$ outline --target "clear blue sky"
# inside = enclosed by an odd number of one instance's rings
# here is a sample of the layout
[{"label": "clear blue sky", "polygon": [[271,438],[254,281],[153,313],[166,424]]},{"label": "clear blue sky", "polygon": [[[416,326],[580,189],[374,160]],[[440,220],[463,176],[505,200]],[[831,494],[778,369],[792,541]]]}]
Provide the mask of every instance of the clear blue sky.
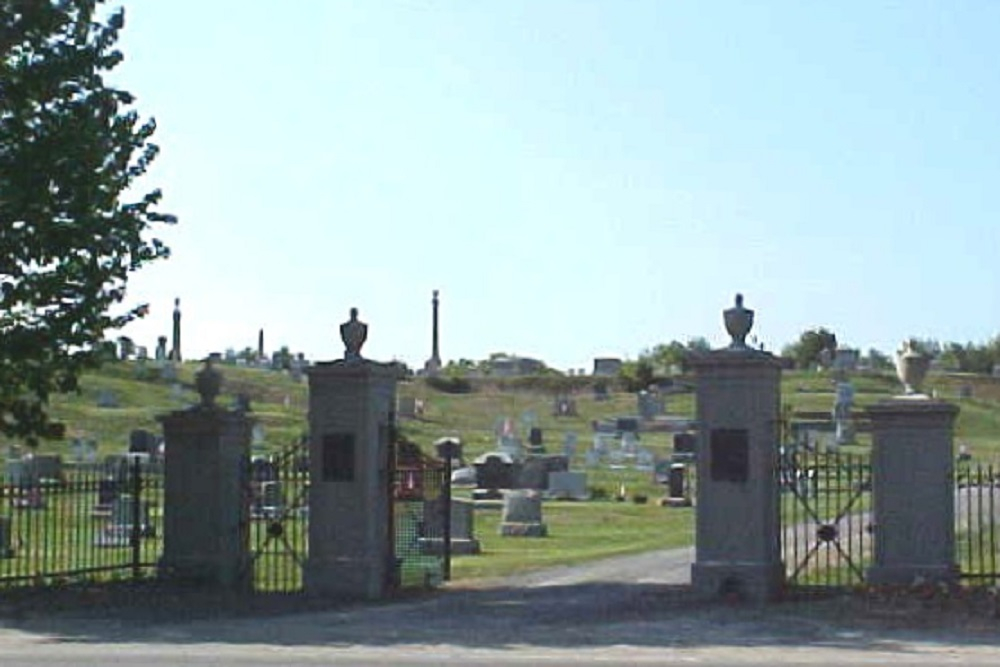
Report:
[{"label": "clear blue sky", "polygon": [[758,313],[754,334],[775,351],[811,327],[828,326],[845,345],[891,351],[907,336],[982,343],[998,333],[1000,245],[995,227],[1000,204],[1000,2],[669,2],[665,0],[354,1],[125,1],[124,62],[114,79],[137,95],[140,114],[156,117],[161,154],[144,185],[164,188],[164,210],[180,216],[178,226],[161,230],[174,257],[133,275],[128,298],[152,304],[151,316],[125,330],[143,345],[169,332],[172,299],[182,298],[185,357],[255,345],[263,327],[268,351],[286,345],[319,361],[342,355],[337,328],[354,305],[370,327],[365,356],[420,366],[430,354],[431,291],[440,289],[443,359],[482,359],[496,350],[537,357],[558,369],[591,367],[593,356],[633,357],[657,343],[703,336],[716,346],[726,342],[720,315],[738,290]]}]

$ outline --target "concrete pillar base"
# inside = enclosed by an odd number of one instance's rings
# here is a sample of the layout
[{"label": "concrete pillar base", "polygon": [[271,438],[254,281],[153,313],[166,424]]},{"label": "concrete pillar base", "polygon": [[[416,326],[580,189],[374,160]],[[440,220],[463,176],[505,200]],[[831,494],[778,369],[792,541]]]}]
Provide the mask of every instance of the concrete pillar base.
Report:
[{"label": "concrete pillar base", "polygon": [[781,563],[726,562],[701,562],[693,564],[691,572],[692,587],[699,597],[711,599],[735,595],[741,599],[753,602],[769,602],[777,599],[781,594],[785,577],[785,566]]},{"label": "concrete pillar base", "polygon": [[306,562],[303,573],[305,590],[314,595],[334,597],[338,599],[352,599],[375,600],[384,598],[389,582],[388,563],[376,563],[377,559],[354,558],[349,557],[317,558],[313,557]]}]

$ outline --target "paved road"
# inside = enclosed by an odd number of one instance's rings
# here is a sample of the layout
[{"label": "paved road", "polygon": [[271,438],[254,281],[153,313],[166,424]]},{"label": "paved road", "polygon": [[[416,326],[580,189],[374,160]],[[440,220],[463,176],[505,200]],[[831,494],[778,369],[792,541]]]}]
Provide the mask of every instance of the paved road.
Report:
[{"label": "paved road", "polygon": [[696,601],[686,586],[691,550],[674,550],[621,558],[581,567],[566,567],[514,578],[462,586],[417,599],[276,615],[214,615],[202,608],[196,619],[168,618],[138,610],[128,614],[79,610],[55,614],[30,614],[0,621],[0,666],[93,667],[119,664],[198,667],[205,665],[465,665],[639,665],[688,663],[702,665],[787,664],[997,664],[1000,660],[1000,623],[983,619],[895,616],[891,608],[880,616],[859,618],[837,601],[788,602],[763,608]]}]

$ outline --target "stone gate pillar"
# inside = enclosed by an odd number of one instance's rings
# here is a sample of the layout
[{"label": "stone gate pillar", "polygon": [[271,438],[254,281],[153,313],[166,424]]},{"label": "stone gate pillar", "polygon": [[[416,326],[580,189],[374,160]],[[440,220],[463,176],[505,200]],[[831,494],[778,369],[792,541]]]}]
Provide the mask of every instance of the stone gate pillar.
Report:
[{"label": "stone gate pillar", "polygon": [[367,326],[357,320],[357,310],[352,308],[352,319],[340,327],[346,350],[345,359],[317,364],[307,369],[309,384],[310,476],[309,514],[309,553],[304,574],[305,589],[309,593],[350,598],[376,599],[385,596],[395,576],[389,472],[398,371],[392,366],[363,359],[359,352],[367,334]]},{"label": "stone gate pillar", "polygon": [[691,360],[696,376],[696,404],[698,427],[696,525],[696,558],[692,568],[692,583],[696,593],[711,597],[733,593],[753,601],[766,601],[779,595],[784,579],[784,569],[780,552],[779,492],[777,470],[779,443],[780,393],[780,365],[773,355],[747,347],[745,338],[752,324],[753,312],[742,307],[742,296],[737,295],[736,307],[725,311],[726,327],[733,339],[729,347],[713,351]]},{"label": "stone gate pillar", "polygon": [[867,408],[872,425],[873,455],[872,463],[874,552],[873,563],[867,573],[867,581],[876,584],[911,584],[918,579],[951,582],[959,576],[955,553],[955,511],[953,425],[958,412],[958,406],[917,393],[883,401]]},{"label": "stone gate pillar", "polygon": [[165,445],[164,498],[164,544],[159,575],[175,580],[236,589],[247,587],[251,582],[246,494],[246,470],[251,438],[251,421],[242,414],[217,407],[214,402],[220,388],[221,376],[213,367],[211,357],[197,377],[197,387],[201,397],[200,404],[190,409],[177,411],[158,417],[163,426]]}]

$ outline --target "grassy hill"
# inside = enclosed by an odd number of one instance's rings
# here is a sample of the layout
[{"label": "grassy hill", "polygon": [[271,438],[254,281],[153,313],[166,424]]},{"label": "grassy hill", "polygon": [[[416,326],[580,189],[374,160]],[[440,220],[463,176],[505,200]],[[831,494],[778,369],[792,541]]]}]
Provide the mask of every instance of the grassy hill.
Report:
[{"label": "grassy hill", "polygon": [[[399,383],[399,395],[418,398],[426,405],[422,418],[400,420],[401,432],[429,452],[435,438],[458,435],[464,443],[467,459],[494,449],[494,427],[499,419],[509,418],[521,429],[529,418],[544,431],[548,451],[560,451],[563,434],[570,431],[577,433],[579,464],[590,441],[593,421],[637,413],[636,397],[631,394],[611,392],[608,400],[598,402],[588,386],[578,386],[573,394],[578,412],[575,416],[553,416],[555,391],[544,383],[511,388],[495,381],[473,381],[469,393],[446,393],[433,388],[421,379]],[[157,369],[123,361],[82,377],[80,393],[54,397],[52,414],[67,425],[67,440],[42,443],[40,450],[67,454],[69,441],[76,437],[97,440],[100,455],[121,452],[127,447],[129,431],[138,427],[160,433],[157,416],[195,404],[194,376],[200,366],[196,361],[179,365],[177,385],[160,378]],[[262,426],[264,448],[277,448],[298,440],[307,430],[307,382],[294,382],[288,374],[247,367],[223,366],[224,381],[220,404],[230,406],[241,392],[250,398],[254,419]],[[927,389],[960,406],[955,442],[969,445],[976,457],[991,460],[1000,457],[1000,380],[983,376],[931,374]],[[782,401],[787,411],[830,412],[834,399],[834,382],[829,374],[794,371],[783,375]],[[898,383],[891,374],[854,374],[856,410],[898,393]],[[694,413],[693,393],[668,395],[667,412],[690,418]],[[666,433],[643,433],[642,445],[658,454],[667,454],[673,443]],[[119,407],[97,407],[101,392],[112,392]],[[963,385],[971,388],[971,398],[958,398]],[[867,444],[862,434],[859,446]]]},{"label": "grassy hill", "polygon": [[[568,564],[596,558],[690,544],[693,539],[693,510],[662,508],[654,504],[552,501],[546,504],[545,517],[551,535],[543,541],[498,536],[499,511],[477,510],[476,527],[483,544],[484,556],[457,558],[452,573],[458,579],[500,575],[556,564]],[[570,431],[578,434],[578,449],[572,468],[581,469],[591,440],[592,421],[637,413],[635,395],[612,392],[606,401],[597,401],[586,381],[575,377],[576,416],[553,416],[554,388],[551,381],[519,381],[516,388],[497,381],[473,382],[469,393],[440,392],[421,379],[399,383],[399,395],[423,400],[426,409],[421,418],[401,420],[401,432],[429,453],[439,436],[460,436],[468,460],[495,447],[494,427],[499,418],[511,418],[520,430],[529,416],[544,430],[547,451],[561,451],[563,434]],[[157,416],[193,405],[197,399],[193,384],[199,363],[181,363],[176,384],[162,379],[154,368],[119,362],[82,378],[80,394],[54,397],[51,412],[67,425],[67,439],[43,443],[39,449],[71,458],[69,443],[75,437],[96,440],[100,456],[126,451],[129,431],[138,427],[160,433]],[[286,374],[251,368],[225,366],[221,405],[232,406],[238,393],[250,398],[253,418],[261,425],[263,436],[259,449],[277,449],[298,440],[307,429],[307,382],[296,383]],[[979,460],[1000,461],[1000,381],[985,376],[931,375],[927,389],[960,405],[955,442],[967,444]],[[788,415],[803,411],[829,413],[834,401],[833,377],[813,372],[785,372],[781,399]],[[626,495],[656,498],[663,494],[648,471],[604,466],[588,470],[588,485],[613,496],[625,485]],[[891,374],[859,374],[854,376],[856,410],[892,395],[900,388]],[[664,458],[673,447],[669,433],[642,433],[641,445]],[[694,417],[693,393],[669,395],[666,408],[671,415]],[[118,407],[98,407],[99,397],[111,391]],[[863,449],[867,444],[864,433],[851,449]],[[16,443],[0,441],[1,448]]]}]

